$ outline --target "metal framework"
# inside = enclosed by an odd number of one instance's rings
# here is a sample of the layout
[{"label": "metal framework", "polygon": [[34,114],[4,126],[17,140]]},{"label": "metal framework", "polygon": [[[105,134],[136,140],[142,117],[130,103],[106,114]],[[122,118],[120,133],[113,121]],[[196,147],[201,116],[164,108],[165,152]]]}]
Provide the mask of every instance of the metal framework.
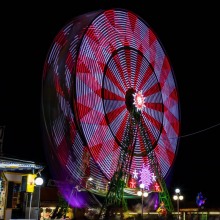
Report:
[{"label": "metal framework", "polygon": [[116,214],[120,213],[122,220],[123,218],[123,212],[127,210],[127,205],[126,201],[124,197],[124,189],[127,184],[127,180],[129,179],[130,172],[130,168],[135,147],[135,140],[137,132],[141,135],[145,150],[149,159],[151,168],[155,173],[159,183],[161,190],[159,197],[160,203],[163,202],[168,213],[170,213],[174,210],[171,199],[161,172],[160,167],[158,162],[152,145],[148,137],[146,131],[142,125],[142,120],[141,111],[136,111],[134,106],[131,112],[130,111],[130,116],[128,125],[124,136],[124,140],[121,145],[121,149],[120,160],[119,158],[117,169],[114,174],[111,180],[107,194],[105,200],[105,202],[102,207],[99,215],[99,219],[107,219]]}]

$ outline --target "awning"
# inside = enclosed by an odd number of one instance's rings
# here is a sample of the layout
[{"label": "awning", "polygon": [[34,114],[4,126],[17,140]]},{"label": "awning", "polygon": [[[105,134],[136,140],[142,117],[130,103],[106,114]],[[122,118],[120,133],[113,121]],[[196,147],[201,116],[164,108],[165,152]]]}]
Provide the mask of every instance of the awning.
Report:
[{"label": "awning", "polygon": [[36,164],[35,162],[31,161],[22,160],[13,158],[4,157],[0,156],[0,171],[17,172],[21,172],[23,173],[38,170],[44,169],[45,166],[41,164]]}]

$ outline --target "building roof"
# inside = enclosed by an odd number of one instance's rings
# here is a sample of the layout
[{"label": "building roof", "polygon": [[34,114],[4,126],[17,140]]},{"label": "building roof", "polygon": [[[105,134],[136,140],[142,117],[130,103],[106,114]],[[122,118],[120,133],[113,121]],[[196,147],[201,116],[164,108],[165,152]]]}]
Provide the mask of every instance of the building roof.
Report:
[{"label": "building roof", "polygon": [[17,172],[25,173],[27,172],[34,171],[38,170],[37,171],[43,170],[45,166],[41,164],[36,164],[36,163],[32,161],[22,160],[19,159],[6,157],[0,156],[0,171]]}]

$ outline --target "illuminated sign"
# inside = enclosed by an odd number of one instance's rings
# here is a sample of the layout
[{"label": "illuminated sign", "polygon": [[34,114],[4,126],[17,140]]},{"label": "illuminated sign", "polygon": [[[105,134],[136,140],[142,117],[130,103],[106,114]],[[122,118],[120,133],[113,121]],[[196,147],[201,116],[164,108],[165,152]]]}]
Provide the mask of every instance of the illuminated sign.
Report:
[{"label": "illuminated sign", "polygon": [[21,190],[27,192],[34,192],[35,183],[35,179],[37,175],[35,174],[29,174],[25,176],[22,176],[22,185],[21,189],[22,188]]}]

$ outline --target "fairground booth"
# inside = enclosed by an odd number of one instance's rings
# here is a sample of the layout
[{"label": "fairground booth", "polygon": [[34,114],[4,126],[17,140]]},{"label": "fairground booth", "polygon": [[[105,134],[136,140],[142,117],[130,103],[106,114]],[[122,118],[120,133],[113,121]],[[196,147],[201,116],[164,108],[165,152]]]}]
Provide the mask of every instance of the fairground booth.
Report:
[{"label": "fairground booth", "polygon": [[36,179],[40,178],[40,173],[44,168],[44,166],[33,162],[0,156],[0,219],[6,220],[20,218],[29,218],[37,219],[39,214],[40,190],[40,184],[38,187],[36,184]]}]

